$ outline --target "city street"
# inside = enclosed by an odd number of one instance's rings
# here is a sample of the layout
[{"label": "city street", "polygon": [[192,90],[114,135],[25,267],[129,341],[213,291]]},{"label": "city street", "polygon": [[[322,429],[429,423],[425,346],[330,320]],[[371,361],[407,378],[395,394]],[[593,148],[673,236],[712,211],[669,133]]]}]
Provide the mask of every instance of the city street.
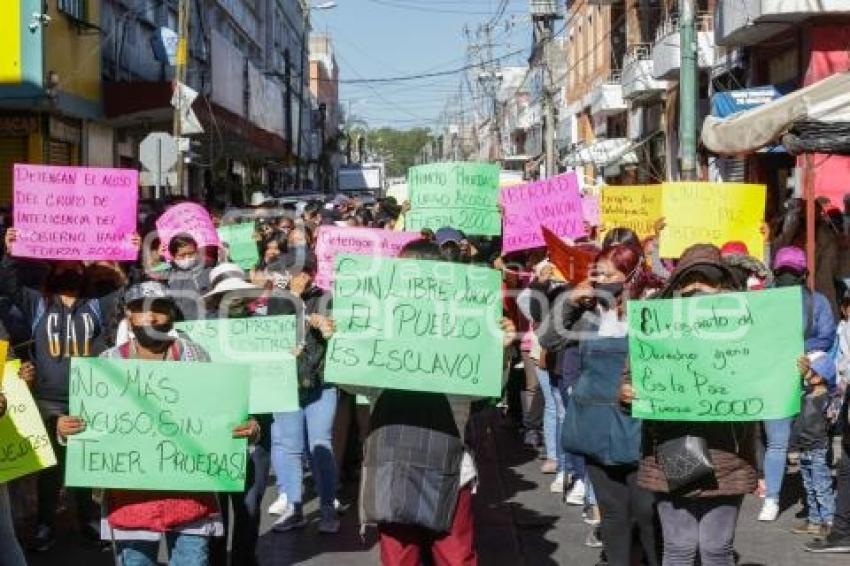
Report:
[{"label": "city street", "polygon": [[[559,564],[594,566],[600,550],[587,548],[584,543],[589,527],[582,522],[580,508],[565,505],[547,489],[552,477],[539,473],[539,460],[522,448],[515,434],[495,412],[477,417],[473,429],[481,478],[475,506],[479,558],[482,565],[517,565],[540,566]],[[314,497],[305,510],[310,522],[304,530],[278,534],[269,531],[274,517],[264,514],[259,550],[261,566],[278,566],[300,564],[314,566],[359,566],[379,563],[378,545],[371,530],[361,539],[355,508],[351,507],[343,517],[341,532],[337,535],[320,535],[316,529],[318,511]],[[783,514],[776,523],[758,523],[755,519],[761,502],[754,497],[748,497],[738,527],[736,548],[740,555],[739,566],[789,566],[850,565],[850,557],[833,556],[826,558],[805,553],[801,547],[804,538],[790,533],[790,529],[801,506],[798,502],[783,501]],[[63,564],[111,565],[111,554],[82,549],[78,543],[63,537],[58,545],[45,554],[30,556],[32,566]],[[799,493],[799,476],[793,473],[786,480],[795,487],[785,491]],[[270,488],[266,497],[266,505],[274,499],[276,489]],[[347,495],[351,493],[353,486],[348,486]]]}]

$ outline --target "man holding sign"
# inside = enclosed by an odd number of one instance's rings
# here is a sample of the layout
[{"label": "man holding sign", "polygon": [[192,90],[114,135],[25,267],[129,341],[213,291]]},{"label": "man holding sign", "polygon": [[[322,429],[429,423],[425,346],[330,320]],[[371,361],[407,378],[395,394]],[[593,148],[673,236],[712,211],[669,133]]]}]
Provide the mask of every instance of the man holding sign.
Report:
[{"label": "man holding sign", "polygon": [[[180,412],[181,388],[167,374],[172,362],[209,362],[206,352],[184,337],[171,334],[175,307],[165,288],[154,281],[133,286],[124,296],[133,339],[104,353],[102,357],[115,362],[71,368],[76,381],[70,416],[59,417],[57,435],[68,442],[67,482],[71,485],[88,485],[133,487],[132,482],[141,482],[142,490],[115,490],[108,493],[106,499],[107,515],[102,524],[103,537],[116,541],[118,555],[122,564],[156,564],[160,539],[165,534],[172,563],[190,566],[207,566],[209,554],[209,537],[223,533],[218,506],[211,491],[241,489],[244,482],[245,444],[219,437],[215,442],[226,442],[218,454],[193,453],[204,449],[198,444],[203,440],[209,447],[214,440],[196,435],[197,430],[209,428],[208,434],[231,436],[224,423],[242,420],[247,413],[247,386],[236,384],[244,393],[241,400],[225,392],[227,383],[215,384],[216,376],[207,377],[207,388],[219,387],[223,397],[219,398],[221,417],[209,420]],[[133,451],[133,442],[149,442],[151,434],[142,430],[156,413],[156,432],[163,437],[152,455],[149,450]],[[109,415],[109,405],[99,404],[98,397],[111,404],[125,397],[138,408],[139,414]],[[258,439],[259,428],[255,421],[249,420],[232,429],[233,439]],[[150,491],[155,485],[157,490],[194,489],[206,484],[208,493],[174,493],[169,496]],[[113,420],[112,427],[132,425],[128,434],[118,439],[104,424]],[[146,483],[144,471],[163,475],[155,484]],[[155,369],[151,362],[163,364],[159,379],[151,379]],[[119,360],[139,360],[135,365]],[[123,385],[119,376],[126,373]]]}]

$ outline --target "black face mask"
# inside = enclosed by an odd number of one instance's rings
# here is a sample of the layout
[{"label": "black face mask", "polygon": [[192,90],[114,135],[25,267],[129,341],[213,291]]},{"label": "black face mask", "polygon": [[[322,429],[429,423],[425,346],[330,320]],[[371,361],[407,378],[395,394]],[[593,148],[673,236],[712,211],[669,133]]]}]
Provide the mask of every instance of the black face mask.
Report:
[{"label": "black face mask", "polygon": [[620,297],[624,291],[624,282],[602,283],[593,282],[593,288],[601,294],[597,298],[600,304],[607,308],[611,308],[616,303],[616,299]]},{"label": "black face mask", "polygon": [[788,272],[777,274],[775,280],[775,287],[786,287],[802,285],[805,281],[805,275],[800,275]]},{"label": "black face mask", "polygon": [[171,340],[167,335],[173,328],[173,324],[169,322],[164,324],[147,325],[133,326],[133,334],[140,345],[146,348],[151,348]]},{"label": "black face mask", "polygon": [[80,291],[83,284],[83,275],[75,271],[67,271],[60,274],[53,275],[48,282],[48,288],[54,292],[59,292]]}]

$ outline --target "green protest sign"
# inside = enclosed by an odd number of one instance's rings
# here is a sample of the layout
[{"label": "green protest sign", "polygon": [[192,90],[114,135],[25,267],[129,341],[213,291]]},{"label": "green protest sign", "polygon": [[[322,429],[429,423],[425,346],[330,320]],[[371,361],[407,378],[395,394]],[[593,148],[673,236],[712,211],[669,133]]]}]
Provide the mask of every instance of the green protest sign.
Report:
[{"label": "green protest sign", "polygon": [[251,374],[249,409],[252,414],[293,411],[299,408],[296,358],[292,355],[296,344],[296,317],[291,315],[227,319],[211,319],[176,323],[175,327],[185,333],[208,352],[214,362],[240,363],[249,365]]},{"label": "green protest sign", "polygon": [[632,407],[633,417],[675,421],[750,421],[782,418],[796,415],[800,409],[801,379],[796,363],[804,351],[801,296],[799,287],[755,292],[697,296],[693,298],[628,302],[629,342],[632,382],[637,395]]},{"label": "green protest sign", "polygon": [[488,268],[434,261],[406,260],[364,256],[338,255],[335,260],[333,316],[337,328],[328,346],[325,365],[325,381],[342,384],[487,397],[500,397],[503,356],[502,335],[499,325],[502,308],[500,272]]},{"label": "green protest sign", "polygon": [[496,164],[468,162],[450,162],[424,165],[413,167],[409,170],[408,181],[411,209],[406,216],[405,230],[418,231],[424,228],[435,230],[448,226],[462,231],[468,235],[501,235],[502,224],[499,209],[499,168]]},{"label": "green protest sign", "polygon": [[246,367],[233,364],[152,361],[94,358],[72,358],[70,372],[70,414],[82,418],[86,423],[86,430],[68,439],[65,480],[67,486],[155,490],[202,491],[241,491],[245,484],[247,447],[245,439],[232,439],[233,428],[248,419],[248,400]]},{"label": "green protest sign", "polygon": [[220,226],[217,230],[220,240],[227,245],[228,253],[231,261],[246,270],[253,268],[259,260],[259,255],[256,241],[254,239],[254,223],[243,223]]}]

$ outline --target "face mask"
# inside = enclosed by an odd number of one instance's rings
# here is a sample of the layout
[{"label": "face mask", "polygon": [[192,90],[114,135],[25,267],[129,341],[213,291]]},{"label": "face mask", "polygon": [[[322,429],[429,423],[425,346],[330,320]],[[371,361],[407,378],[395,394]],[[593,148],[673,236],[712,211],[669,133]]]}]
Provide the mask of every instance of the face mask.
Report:
[{"label": "face mask", "polygon": [[611,308],[616,301],[616,300],[624,291],[624,282],[601,283],[593,282],[593,288],[601,294],[597,298],[598,302],[605,308]]},{"label": "face mask", "polygon": [[48,287],[55,292],[72,291],[79,291],[83,284],[83,276],[79,273],[75,271],[67,271],[53,276],[52,276],[50,281]]},{"label": "face mask", "polygon": [[146,348],[150,348],[171,341],[167,335],[171,330],[173,326],[169,321],[169,323],[150,325],[133,326],[133,334],[140,345]]},{"label": "face mask", "polygon": [[228,318],[237,318],[244,317],[248,312],[247,304],[243,301],[233,301],[228,306]]},{"label": "face mask", "polygon": [[193,257],[181,259],[175,259],[173,263],[180,270],[187,271],[192,269],[197,266],[199,261],[197,256],[193,256]]},{"label": "face mask", "polygon": [[802,285],[805,280],[805,276],[799,275],[792,273],[787,272],[779,274],[775,278],[775,287],[788,287],[793,286]]}]

